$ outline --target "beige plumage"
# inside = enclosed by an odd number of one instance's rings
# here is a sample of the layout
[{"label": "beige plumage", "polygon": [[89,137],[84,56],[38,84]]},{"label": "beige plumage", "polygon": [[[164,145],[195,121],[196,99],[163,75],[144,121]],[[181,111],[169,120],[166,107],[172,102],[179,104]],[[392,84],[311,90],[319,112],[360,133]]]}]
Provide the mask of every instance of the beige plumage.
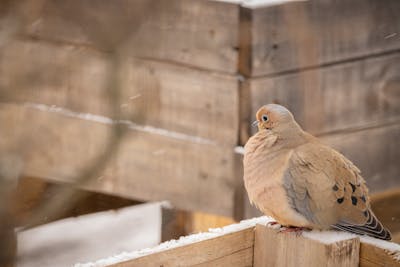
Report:
[{"label": "beige plumage", "polygon": [[256,115],[259,131],[249,139],[245,146],[244,163],[244,182],[250,201],[258,207],[265,214],[274,217],[281,225],[317,229],[325,229],[334,228],[360,234],[365,234],[382,239],[391,240],[390,234],[377,219],[371,210],[368,194],[368,190],[359,170],[353,163],[338,152],[323,144],[314,137],[301,129],[294,119],[292,114],[284,107],[276,104],[270,104],[260,108]]}]

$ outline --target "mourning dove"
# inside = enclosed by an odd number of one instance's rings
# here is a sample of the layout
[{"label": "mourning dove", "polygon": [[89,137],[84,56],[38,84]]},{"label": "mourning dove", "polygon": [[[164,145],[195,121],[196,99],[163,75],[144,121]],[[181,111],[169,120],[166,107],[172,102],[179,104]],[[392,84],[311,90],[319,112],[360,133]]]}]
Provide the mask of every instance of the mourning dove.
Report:
[{"label": "mourning dove", "polygon": [[316,138],[306,132],[298,125],[290,111],[281,105],[269,104],[260,108],[256,115],[258,128],[258,132],[249,139],[245,146],[244,161],[244,182],[250,201],[265,214],[274,217],[281,225],[301,228],[320,229],[339,229],[358,234],[364,234],[386,240],[392,239],[390,233],[379,221],[371,210],[368,190],[359,170],[351,161],[335,150],[323,144]]}]

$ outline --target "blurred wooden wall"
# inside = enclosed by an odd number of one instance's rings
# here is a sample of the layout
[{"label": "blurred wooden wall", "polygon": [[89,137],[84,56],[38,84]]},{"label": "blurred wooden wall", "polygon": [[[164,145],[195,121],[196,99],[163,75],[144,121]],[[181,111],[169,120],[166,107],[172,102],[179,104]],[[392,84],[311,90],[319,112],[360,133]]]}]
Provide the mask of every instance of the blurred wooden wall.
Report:
[{"label": "blurred wooden wall", "polygon": [[[105,151],[112,138],[118,138],[105,163],[100,166],[90,182],[78,185],[86,189],[143,201],[168,200],[179,209],[195,210],[237,218],[250,216],[242,183],[241,155],[235,152],[235,147],[243,145],[252,133],[249,125],[260,105],[273,102],[286,105],[305,129],[319,136],[345,154],[359,166],[373,192],[399,186],[400,132],[400,75],[398,68],[400,61],[400,2],[395,0],[313,1],[295,2],[263,7],[249,7],[233,3],[197,0],[105,1],[69,1],[31,0],[18,3],[10,1],[0,9],[2,21],[10,26],[1,29],[0,54],[0,151],[2,155],[11,155],[22,162],[21,173],[50,180],[75,183],[75,179]],[[116,124],[121,125],[122,133],[116,137],[113,132]]]}]

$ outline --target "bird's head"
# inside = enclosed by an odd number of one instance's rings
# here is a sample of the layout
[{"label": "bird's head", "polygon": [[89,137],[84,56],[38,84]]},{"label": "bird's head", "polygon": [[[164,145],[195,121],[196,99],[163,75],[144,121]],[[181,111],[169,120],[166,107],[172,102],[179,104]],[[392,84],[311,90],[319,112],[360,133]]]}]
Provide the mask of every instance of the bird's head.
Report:
[{"label": "bird's head", "polygon": [[299,127],[295,121],[293,116],[291,112],[283,106],[276,104],[269,104],[264,106],[263,106],[257,111],[256,116],[257,120],[253,122],[253,126],[258,126],[259,131],[264,130],[269,130],[273,131],[280,132],[285,129],[295,128]]}]

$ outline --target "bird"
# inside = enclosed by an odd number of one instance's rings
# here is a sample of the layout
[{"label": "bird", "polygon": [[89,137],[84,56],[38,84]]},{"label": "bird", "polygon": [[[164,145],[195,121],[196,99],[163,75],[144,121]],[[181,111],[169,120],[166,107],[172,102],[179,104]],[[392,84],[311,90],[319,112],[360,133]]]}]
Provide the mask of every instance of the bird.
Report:
[{"label": "bird", "polygon": [[258,130],[244,145],[243,172],[244,183],[250,202],[266,215],[273,217],[280,225],[297,230],[314,229],[322,230],[335,229],[391,241],[391,234],[376,217],[371,208],[368,188],[360,170],[348,159],[340,153],[305,131],[301,127],[295,120],[293,115],[286,107],[276,104],[268,104],[261,107],[256,114],[256,120],[253,124],[258,125]]}]

